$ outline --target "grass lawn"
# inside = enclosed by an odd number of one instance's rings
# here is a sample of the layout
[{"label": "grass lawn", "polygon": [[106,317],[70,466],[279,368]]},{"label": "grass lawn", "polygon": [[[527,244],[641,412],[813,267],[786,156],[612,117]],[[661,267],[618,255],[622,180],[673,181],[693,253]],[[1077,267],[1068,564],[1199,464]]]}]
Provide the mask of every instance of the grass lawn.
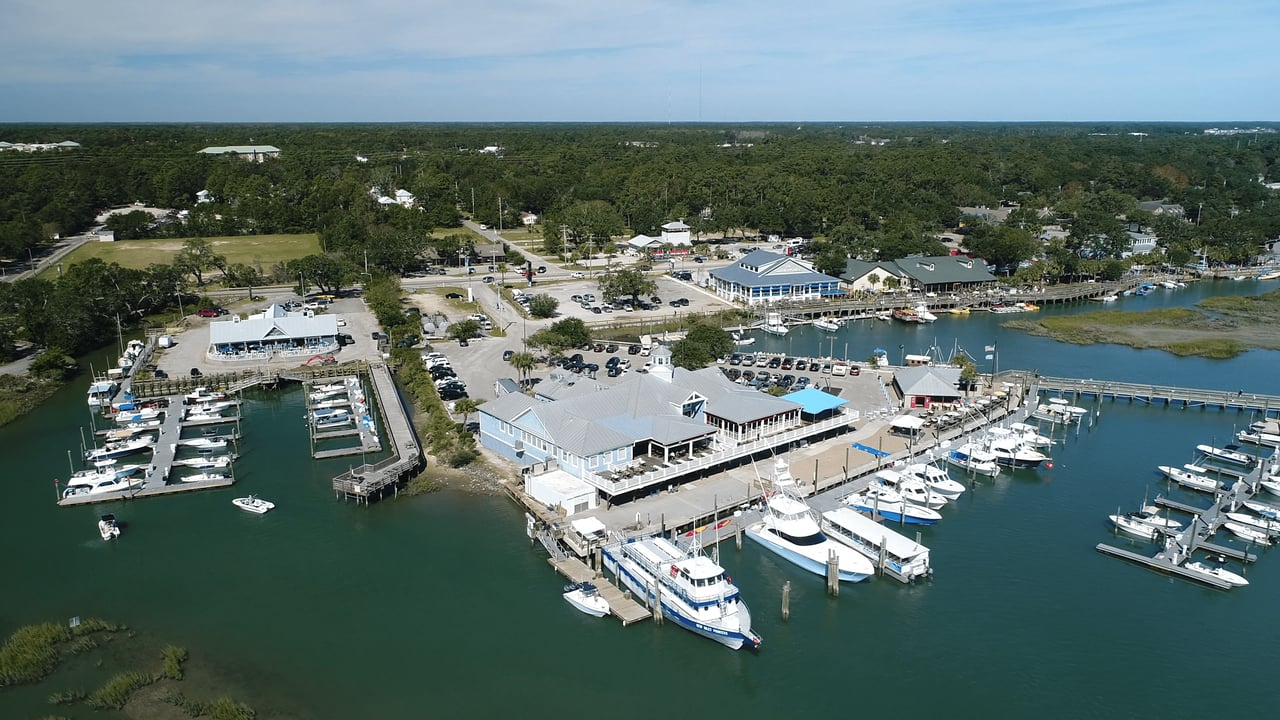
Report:
[{"label": "grass lawn", "polygon": [[[288,235],[269,235],[217,237],[207,238],[216,252],[226,257],[228,263],[242,263],[252,266],[260,266],[263,271],[268,272],[272,264],[322,252],[317,234],[304,234]],[[183,246],[184,239],[149,239],[111,242],[87,242],[63,259],[63,264],[71,264],[95,257],[127,267],[140,269],[154,263],[170,263]],[[46,268],[41,274],[57,272],[56,268]]]}]

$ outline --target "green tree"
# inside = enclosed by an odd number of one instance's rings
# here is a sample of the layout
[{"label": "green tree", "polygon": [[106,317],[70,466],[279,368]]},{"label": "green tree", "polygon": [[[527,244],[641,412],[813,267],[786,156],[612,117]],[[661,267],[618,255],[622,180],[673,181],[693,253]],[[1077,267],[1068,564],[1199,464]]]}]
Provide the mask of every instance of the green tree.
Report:
[{"label": "green tree", "polygon": [[657,286],[656,282],[648,278],[639,270],[624,269],[605,273],[599,278],[599,288],[604,300],[608,301],[620,298],[628,297],[634,302],[642,295],[651,295],[656,292]]},{"label": "green tree", "polygon": [[695,323],[688,330],[684,338],[675,342],[672,348],[672,364],[691,370],[706,367],[718,358],[732,353],[734,344],[729,333],[719,327],[703,323]]},{"label": "green tree", "polygon": [[565,339],[569,347],[581,346],[591,341],[591,334],[584,321],[579,318],[570,317],[557,321],[548,328],[550,332]]},{"label": "green tree", "polygon": [[514,353],[509,361],[513,368],[517,371],[521,385],[526,387],[532,371],[537,365],[537,358],[531,353],[523,351]]},{"label": "green tree", "polygon": [[175,257],[174,264],[195,277],[198,286],[204,286],[204,274],[208,271],[225,267],[226,263],[225,257],[215,252],[211,243],[202,237],[194,237],[188,239],[183,243],[183,247]]},{"label": "green tree", "polygon": [[457,340],[473,338],[479,335],[481,328],[480,323],[472,319],[469,319],[450,324],[447,331],[448,336]]},{"label": "green tree", "polygon": [[966,248],[976,256],[984,258],[995,269],[1008,267],[1014,269],[1022,262],[1033,258],[1040,249],[1040,243],[1026,230],[1006,225],[984,225],[975,228],[965,241]]},{"label": "green tree", "polygon": [[528,306],[528,310],[531,316],[538,318],[548,318],[554,316],[558,307],[558,300],[550,295],[544,293],[540,293],[531,297]]},{"label": "green tree", "polygon": [[454,412],[463,416],[463,424],[465,424],[469,415],[477,411],[479,407],[484,401],[483,399],[478,400],[468,397],[456,400],[454,404]]}]

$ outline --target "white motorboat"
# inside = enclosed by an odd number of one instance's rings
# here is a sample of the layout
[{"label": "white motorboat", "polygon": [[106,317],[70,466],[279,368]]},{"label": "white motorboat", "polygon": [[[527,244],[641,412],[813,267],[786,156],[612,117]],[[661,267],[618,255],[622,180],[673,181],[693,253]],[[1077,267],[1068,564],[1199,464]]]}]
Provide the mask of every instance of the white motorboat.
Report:
[{"label": "white motorboat", "polygon": [[1280,496],[1280,481],[1274,480],[1263,480],[1258,483],[1260,487],[1267,492],[1273,495]]},{"label": "white motorboat", "polygon": [[901,468],[900,472],[923,482],[935,494],[952,500],[960,496],[965,490],[964,486],[951,478],[945,469],[929,463],[913,463]]},{"label": "white motorboat", "polygon": [[1081,418],[1089,413],[1087,409],[1071,405],[1064,398],[1050,398],[1047,403],[1038,404],[1031,417],[1057,424],[1074,424],[1080,422]]},{"label": "white motorboat", "polygon": [[937,320],[937,316],[930,312],[924,303],[919,303],[914,309],[914,313],[921,323],[931,323]]},{"label": "white motorboat", "polygon": [[210,472],[206,470],[199,473],[180,477],[178,481],[186,483],[221,481],[227,480],[229,477],[226,473],[216,472]]},{"label": "white motorboat", "polygon": [[1217,564],[1211,564],[1201,561],[1193,561],[1183,565],[1184,569],[1227,582],[1234,586],[1245,586],[1249,584],[1248,580],[1240,575],[1225,569],[1221,561]]},{"label": "white motorboat", "polygon": [[156,441],[156,436],[148,435],[131,438],[127,440],[106,443],[103,447],[85,451],[84,456],[86,461],[93,462],[101,460],[117,458],[146,451],[150,449]]},{"label": "white motorboat", "polygon": [[114,515],[112,514],[102,514],[98,522],[98,528],[101,536],[104,541],[116,539],[120,536],[121,530]]},{"label": "white motorboat", "polygon": [[246,497],[233,499],[232,504],[239,508],[257,514],[264,514],[275,507],[275,504],[252,495]]},{"label": "white motorboat", "polygon": [[885,469],[877,471],[873,476],[873,484],[878,483],[882,486],[896,492],[902,500],[908,503],[932,509],[937,509],[949,503],[947,498],[933,492],[919,479],[899,472],[893,469]]},{"label": "white motorboat", "polygon": [[210,450],[227,448],[227,438],[217,437],[198,437],[179,440],[178,444],[185,447]]},{"label": "white motorboat", "polygon": [[214,401],[226,399],[226,393],[219,391],[212,391],[206,386],[201,386],[193,389],[194,390],[184,396],[184,401],[191,404],[207,401]]},{"label": "white motorboat", "polygon": [[835,319],[827,317],[823,317],[812,321],[813,327],[830,332],[836,332],[842,327],[842,323]]},{"label": "white motorboat", "polygon": [[751,336],[745,336],[740,333],[735,331],[732,335],[733,341],[735,345],[740,347],[752,345],[756,342],[756,338]]},{"label": "white motorboat", "polygon": [[1269,504],[1254,500],[1247,500],[1243,502],[1244,507],[1262,516],[1271,520],[1280,520],[1280,508]]},{"label": "white motorboat", "polygon": [[1220,448],[1204,444],[1196,445],[1197,450],[1207,457],[1222,461],[1247,467],[1252,467],[1258,459],[1254,456],[1240,452],[1233,446],[1229,446],[1225,448]]},{"label": "white motorboat", "polygon": [[1236,435],[1237,440],[1256,445],[1273,448],[1280,448],[1280,434],[1276,434],[1264,432],[1239,431]]},{"label": "white motorboat", "polygon": [[229,455],[222,455],[220,456],[203,456],[194,458],[182,459],[176,459],[172,461],[172,465],[189,467],[197,469],[212,469],[229,467],[234,459]]},{"label": "white motorboat", "polygon": [[563,593],[564,599],[572,606],[582,612],[597,617],[602,617],[610,611],[610,607],[607,601],[598,592],[598,588],[590,582],[581,582],[565,586]]},{"label": "white motorboat", "polygon": [[1009,430],[1025,445],[1035,448],[1046,448],[1051,447],[1056,443],[1053,439],[1038,432],[1038,427],[1024,423],[1013,423],[1009,426]]},{"label": "white motorboat", "polygon": [[[844,503],[860,511],[880,516],[888,520],[910,524],[929,525],[936,524],[942,516],[935,510],[925,507],[902,502],[899,495],[884,488],[877,490],[874,483],[866,491],[850,495],[844,499]],[[894,497],[899,498],[895,502]]]},{"label": "white motorboat", "polygon": [[780,456],[775,462],[774,490],[766,497],[763,518],[745,528],[747,536],[765,548],[803,569],[823,577],[827,576],[827,563],[834,554],[837,563],[839,580],[843,582],[859,582],[874,574],[874,568],[870,561],[854,550],[829,538],[824,534],[807,503],[794,490],[795,484],[791,477],[787,463]]},{"label": "white motorboat", "polygon": [[995,455],[977,444],[970,442],[950,450],[946,457],[948,463],[965,471],[992,477],[997,476],[1000,472],[999,465],[996,461]]},{"label": "white motorboat", "polygon": [[932,575],[929,548],[914,541],[848,507],[842,507],[822,513],[823,527],[830,537],[861,553],[875,564],[884,559],[886,572],[896,573],[898,578],[907,582]]},{"label": "white motorboat", "polygon": [[126,476],[119,476],[110,478],[100,479],[90,484],[69,486],[64,493],[64,497],[72,497],[82,495],[100,495],[118,492],[126,492],[143,484],[145,479]]},{"label": "white motorboat", "polygon": [[1221,483],[1204,475],[1171,466],[1158,466],[1158,470],[1175,483],[1187,488],[1204,492],[1214,493],[1221,489]]},{"label": "white motorboat", "polygon": [[1037,450],[1026,445],[1005,428],[992,428],[986,439],[986,449],[994,455],[995,460],[998,464],[1016,468],[1037,468],[1050,458]]},{"label": "white motorboat", "polygon": [[1133,517],[1133,513],[1124,515],[1112,515],[1108,516],[1113,525],[1120,531],[1137,538],[1154,542],[1164,534],[1163,530]]},{"label": "white motorboat", "polygon": [[[314,402],[312,405],[313,408],[321,409],[326,408],[335,408],[348,406],[352,404],[351,398],[345,396],[332,396],[328,398]],[[452,379],[442,381],[442,383],[447,383],[452,381]]]},{"label": "white motorboat", "polygon": [[1153,505],[1145,505],[1141,510],[1126,514],[1130,517],[1136,520],[1172,533],[1176,533],[1182,529],[1182,524],[1164,517],[1159,514],[1159,508]]},{"label": "white motorboat", "polygon": [[313,387],[312,392],[313,397],[318,394],[331,393],[346,392],[347,388],[347,384],[344,382],[333,382]]},{"label": "white motorboat", "polygon": [[696,541],[684,550],[662,537],[650,537],[606,545],[601,548],[601,558],[606,569],[616,575],[631,592],[647,604],[658,603],[664,616],[687,630],[716,641],[732,649],[758,649],[762,638],[751,629],[751,614],[738,589],[720,566],[701,553]]},{"label": "white motorboat", "polygon": [[224,410],[234,407],[238,405],[237,401],[231,400],[216,400],[212,401],[206,401],[197,403],[189,404],[187,411],[188,414],[197,413],[204,413],[209,414],[216,413],[220,413]]},{"label": "white motorboat", "polygon": [[155,408],[143,408],[138,410],[122,411],[115,413],[113,418],[117,425],[124,426],[128,426],[136,423],[159,419],[160,411]]},{"label": "white motorboat", "polygon": [[1280,535],[1280,521],[1259,517],[1245,513],[1233,512],[1225,512],[1223,515],[1229,520],[1236,523],[1254,528],[1268,535]]},{"label": "white motorboat", "polygon": [[1264,546],[1269,546],[1273,543],[1266,532],[1256,529],[1251,526],[1235,522],[1229,521],[1224,523],[1222,527],[1237,537],[1251,543]]}]

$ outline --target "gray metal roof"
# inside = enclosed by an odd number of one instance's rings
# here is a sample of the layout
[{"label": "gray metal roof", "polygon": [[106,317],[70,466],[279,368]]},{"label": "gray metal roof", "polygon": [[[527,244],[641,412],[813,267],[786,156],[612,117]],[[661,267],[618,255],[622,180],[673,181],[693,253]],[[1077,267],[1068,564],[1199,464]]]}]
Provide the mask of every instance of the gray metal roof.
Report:
[{"label": "gray metal roof", "polygon": [[290,313],[273,304],[265,313],[237,321],[216,321],[210,323],[210,345],[259,341],[332,337],[337,335],[336,316],[322,314],[309,316],[302,313]]},{"label": "gray metal roof", "polygon": [[274,146],[266,145],[235,145],[233,146],[212,146],[204,148],[198,152],[206,154],[225,154],[229,153],[240,154],[258,154],[279,153],[280,149]]},{"label": "gray metal roof", "polygon": [[956,388],[961,372],[959,368],[932,366],[920,366],[901,369],[895,373],[894,380],[903,395],[939,397],[960,397],[963,393]]},{"label": "gray metal roof", "polygon": [[748,287],[755,287],[787,284],[792,286],[819,283],[828,283],[839,282],[838,278],[816,272],[810,264],[797,258],[761,250],[755,250],[742,258],[734,265],[712,270],[709,274],[716,279]]},{"label": "gray metal roof", "polygon": [[913,256],[890,261],[872,263],[859,260],[850,260],[841,276],[851,280],[862,276],[872,269],[878,268],[898,276],[906,275],[922,285],[995,282],[996,278],[991,274],[985,261],[980,258],[970,258],[966,256]]}]

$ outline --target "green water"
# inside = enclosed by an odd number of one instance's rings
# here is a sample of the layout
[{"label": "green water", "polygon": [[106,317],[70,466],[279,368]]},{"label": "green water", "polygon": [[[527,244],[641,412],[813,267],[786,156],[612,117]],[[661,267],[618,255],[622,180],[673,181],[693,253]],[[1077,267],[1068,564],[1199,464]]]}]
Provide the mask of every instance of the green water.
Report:
[{"label": "green water", "polygon": [[[235,489],[60,510],[54,504],[53,478],[67,473],[66,450],[79,447],[79,424],[87,421],[80,382],[19,423],[0,429],[0,447],[6,459],[0,633],[39,620],[94,615],[133,626],[144,647],[169,642],[186,646],[205,684],[255,705],[262,717],[357,718],[600,716],[649,719],[656,713],[773,718],[830,712],[1010,718],[1197,717],[1235,707],[1264,707],[1276,669],[1275,607],[1280,599],[1280,559],[1266,556],[1247,572],[1253,585],[1226,594],[1158,575],[1094,552],[1096,542],[1130,545],[1110,533],[1106,515],[1164,491],[1153,466],[1189,462],[1196,442],[1223,442],[1247,415],[1103,404],[1097,425],[1062,437],[1052,470],[1006,474],[943,509],[944,522],[923,532],[938,574],[932,582],[911,588],[881,579],[843,588],[838,600],[825,597],[821,581],[746,543],[741,551],[725,543],[721,560],[741,587],[765,642],[761,653],[733,652],[677,628],[592,619],[571,609],[559,596],[562,582],[523,534],[523,513],[503,496],[451,491],[360,506],[334,499],[328,481],[347,461],[313,462],[309,457],[300,389],[249,395]],[[81,666],[37,687],[0,691],[0,718],[38,717],[54,710],[43,702],[48,693],[76,685],[88,690],[103,672]],[[128,524],[120,542],[104,544],[96,534],[96,515],[107,509]],[[229,500],[250,492],[272,499],[278,508],[264,517],[237,511]],[[1091,351],[1068,347],[1056,356],[1062,374]],[[1154,373],[1177,379],[1181,360],[1156,357]],[[1270,375],[1247,384],[1252,392],[1277,392],[1277,379]],[[791,620],[780,620],[781,590],[791,580]],[[1218,364],[1221,373],[1259,362],[1255,353],[1240,365]],[[1179,499],[1207,504],[1207,500],[1174,490]]]}]

